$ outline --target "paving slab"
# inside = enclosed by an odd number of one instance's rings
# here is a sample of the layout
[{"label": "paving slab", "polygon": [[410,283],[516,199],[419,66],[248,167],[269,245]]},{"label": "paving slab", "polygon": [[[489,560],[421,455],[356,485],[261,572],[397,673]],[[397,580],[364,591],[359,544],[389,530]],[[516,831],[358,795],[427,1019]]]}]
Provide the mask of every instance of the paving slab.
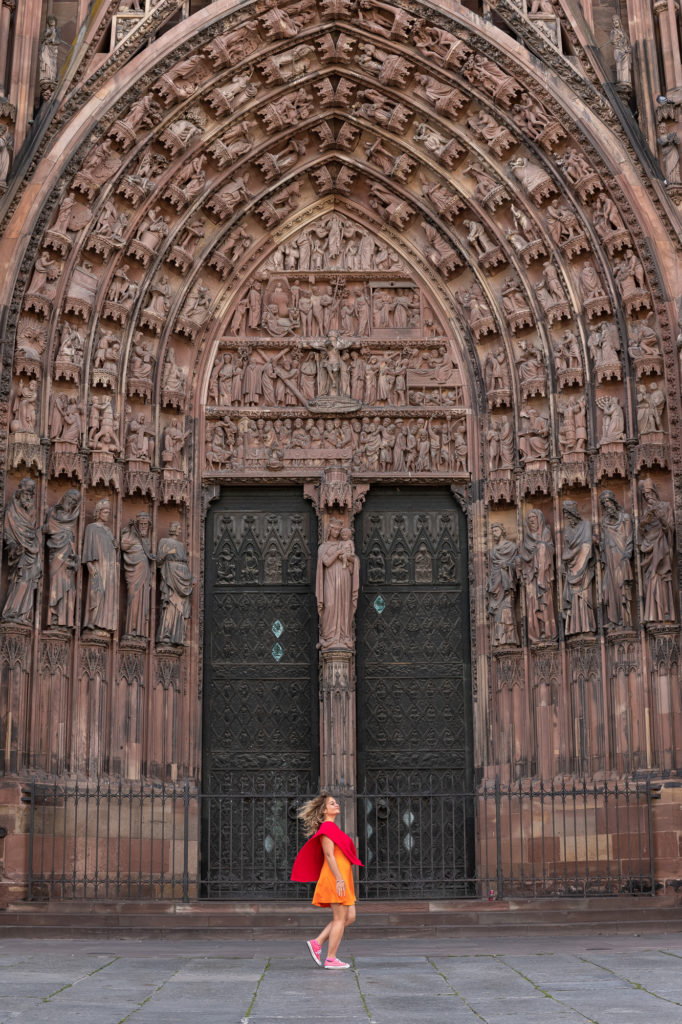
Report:
[{"label": "paving slab", "polygon": [[0,1024],[427,1024],[679,1024],[682,1019],[682,931],[655,935],[574,935],[550,937],[516,936],[468,938],[423,937],[418,939],[354,940],[349,932],[339,953],[353,965],[347,972],[323,971],[314,965],[302,940],[116,939],[3,939],[0,925]]}]

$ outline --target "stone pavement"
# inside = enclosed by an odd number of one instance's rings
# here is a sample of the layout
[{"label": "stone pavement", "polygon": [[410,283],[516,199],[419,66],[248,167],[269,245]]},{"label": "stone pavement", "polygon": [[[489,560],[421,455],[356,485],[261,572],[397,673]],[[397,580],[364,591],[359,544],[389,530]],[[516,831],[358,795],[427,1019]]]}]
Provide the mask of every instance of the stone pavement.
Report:
[{"label": "stone pavement", "polygon": [[609,935],[443,939],[398,939],[387,942],[353,941],[350,932],[341,953],[353,962],[353,970],[335,973],[316,968],[302,943],[291,940],[263,941],[3,939],[0,923],[0,1024],[253,1024],[422,1024],[429,1021],[465,1024],[679,1024],[682,1020],[682,932],[641,936]]}]

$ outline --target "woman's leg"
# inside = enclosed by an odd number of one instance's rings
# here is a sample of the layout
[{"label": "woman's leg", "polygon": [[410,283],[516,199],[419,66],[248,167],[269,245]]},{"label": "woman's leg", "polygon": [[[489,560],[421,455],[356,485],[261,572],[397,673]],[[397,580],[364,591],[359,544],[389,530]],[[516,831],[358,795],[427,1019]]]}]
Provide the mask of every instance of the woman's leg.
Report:
[{"label": "woman's leg", "polygon": [[348,908],[340,904],[332,904],[333,919],[330,927],[327,958],[332,959],[336,957],[337,951],[343,936],[346,922]]},{"label": "woman's leg", "polygon": [[321,946],[327,941],[332,925],[333,917],[327,924],[323,930],[316,936],[315,941]]},{"label": "woman's leg", "polygon": [[346,907],[347,911],[345,926],[347,927],[355,922],[356,918],[356,906],[354,905]]}]

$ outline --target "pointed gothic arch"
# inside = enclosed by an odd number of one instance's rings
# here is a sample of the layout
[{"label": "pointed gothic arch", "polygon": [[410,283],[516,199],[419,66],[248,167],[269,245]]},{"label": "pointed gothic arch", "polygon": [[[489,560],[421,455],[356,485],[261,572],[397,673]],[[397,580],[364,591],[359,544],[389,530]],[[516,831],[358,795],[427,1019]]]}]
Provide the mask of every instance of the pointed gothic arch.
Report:
[{"label": "pointed gothic arch", "polygon": [[[254,275],[267,269],[272,253],[324,217],[345,216],[393,250],[430,302],[461,393],[446,400],[468,425],[459,455],[439,477],[469,488],[477,769],[549,775],[579,764],[613,769],[647,762],[644,736],[633,755],[612,728],[602,755],[577,753],[560,693],[557,703],[558,756],[529,728],[509,768],[506,747],[494,737],[496,679],[516,673],[530,691],[543,668],[534,654],[520,665],[519,649],[497,650],[491,639],[486,609],[487,522],[499,519],[520,542],[527,508],[540,505],[560,552],[562,500],[570,498],[596,523],[600,517],[597,488],[609,487],[634,519],[638,514],[637,482],[650,473],[668,504],[674,500],[670,470],[679,471],[679,372],[673,342],[674,242],[668,212],[632,153],[629,141],[586,79],[580,91],[568,63],[564,81],[531,64],[523,45],[461,8],[378,6],[372,18],[356,18],[346,0],[279,7],[256,2],[243,7],[218,0],[125,61],[113,54],[96,72],[69,80],[25,179],[10,192],[4,209],[10,271],[0,287],[7,306],[3,411],[7,502],[26,472],[37,478],[39,520],[69,485],[79,485],[86,519],[104,492],[113,495],[116,528],[143,508],[152,508],[155,538],[180,514],[195,576],[201,578],[202,493],[226,475],[207,460],[204,427],[216,352]],[[193,596],[190,649],[179,658],[191,682],[175,762],[193,775],[197,768],[197,680],[189,666],[200,640],[201,588]],[[651,634],[677,630],[672,619],[646,620],[642,595],[646,584],[639,556],[633,566],[634,629],[651,680],[660,670],[647,654]],[[40,584],[27,650],[45,641],[48,582]],[[268,480],[319,475],[322,465],[285,468],[266,461],[253,471]],[[574,649],[562,638],[544,637],[563,679],[570,677]],[[148,644],[141,649],[146,677],[155,679],[175,653]],[[682,743],[675,724],[659,743],[662,768],[676,765]],[[600,648],[603,665],[618,664],[603,621],[585,643]],[[61,637],[76,678],[81,655],[74,622]],[[649,431],[638,425],[637,388],[654,395]],[[54,409],[58,397],[69,408],[81,405],[81,422],[68,431]],[[176,431],[176,463],[165,465],[160,457],[169,427]],[[110,679],[118,672],[119,649],[103,643]],[[646,238],[652,224],[661,240],[655,259]],[[135,770],[168,761],[149,751]],[[615,713],[605,685],[601,719]],[[361,464],[355,475],[364,484],[374,472]],[[431,412],[441,430],[446,405]],[[230,420],[220,409],[207,422]]]}]

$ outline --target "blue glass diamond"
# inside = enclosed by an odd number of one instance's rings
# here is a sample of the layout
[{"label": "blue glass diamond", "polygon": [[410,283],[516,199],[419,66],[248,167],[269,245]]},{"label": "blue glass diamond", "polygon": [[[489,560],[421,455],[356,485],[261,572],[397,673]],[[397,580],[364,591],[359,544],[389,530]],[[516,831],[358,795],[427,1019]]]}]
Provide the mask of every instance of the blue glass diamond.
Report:
[{"label": "blue glass diamond", "polygon": [[277,642],[272,649],[272,655],[274,659],[278,662],[282,657],[284,653],[282,646]]},{"label": "blue glass diamond", "polygon": [[284,627],[282,623],[277,619],[271,626],[272,632],[276,638],[280,637],[284,631]]},{"label": "blue glass diamond", "polygon": [[378,614],[382,614],[386,606],[386,602],[380,594],[375,600],[373,605]]}]

